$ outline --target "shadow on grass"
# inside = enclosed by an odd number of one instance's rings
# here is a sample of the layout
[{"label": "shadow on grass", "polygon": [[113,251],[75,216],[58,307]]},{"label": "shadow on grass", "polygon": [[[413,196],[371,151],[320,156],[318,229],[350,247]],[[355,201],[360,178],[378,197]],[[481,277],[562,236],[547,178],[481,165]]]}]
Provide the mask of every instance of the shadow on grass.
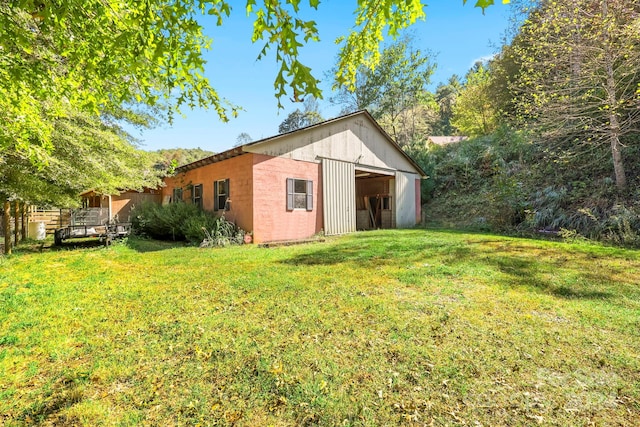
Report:
[{"label": "shadow on grass", "polygon": [[[430,242],[423,239],[413,239],[404,237],[397,240],[388,235],[383,235],[373,232],[363,232],[349,236],[345,242],[319,248],[315,250],[297,255],[281,262],[290,265],[335,265],[343,263],[353,263],[374,262],[378,264],[388,264],[401,263],[405,264],[409,261],[417,260],[426,253],[437,251],[443,248],[436,242]],[[448,251],[466,253],[470,249],[463,246],[450,246],[445,248]]]},{"label": "shadow on grass", "polygon": [[[69,239],[64,241],[57,245],[54,244],[53,239],[48,239],[43,241],[29,240],[22,242],[17,246],[13,247],[13,254],[33,254],[51,251],[65,251],[86,250],[102,248],[106,248],[105,241],[98,238],[81,238],[79,239]],[[110,245],[125,245],[129,248],[139,253],[154,252],[180,247],[189,246],[184,242],[161,241],[133,236],[123,238],[118,238],[112,241]]]},{"label": "shadow on grass", "polygon": [[29,240],[20,243],[12,249],[14,254],[32,254],[50,251],[72,250],[85,249],[100,247],[104,247],[104,243],[97,238],[85,238],[79,239],[67,240],[56,246],[51,238],[43,241]]},{"label": "shadow on grass", "polygon": [[[612,276],[613,272],[595,271],[581,266],[590,264],[592,257],[606,257],[588,252],[565,251],[561,248],[537,247],[535,242],[521,244],[516,241],[498,238],[467,241],[460,233],[447,233],[439,229],[437,232],[423,231],[421,235],[416,233],[402,234],[367,232],[350,237],[342,243],[307,251],[282,261],[286,264],[303,266],[353,264],[374,268],[384,264],[404,268],[409,265],[422,264],[433,270],[439,266],[449,267],[453,275],[471,280],[489,280],[504,287],[522,287],[566,299],[580,299],[599,300],[610,299],[626,293],[625,288],[617,286]],[[429,274],[425,271],[425,280]]]},{"label": "shadow on grass", "polygon": [[[485,252],[485,257],[483,258],[487,265],[494,267],[504,275],[506,279],[499,280],[499,283],[509,286],[523,286],[536,289],[560,298],[569,299],[608,299],[614,297],[614,294],[598,290],[587,289],[585,286],[561,284],[556,285],[546,278],[541,277],[540,268],[541,262],[535,259],[529,260],[519,256],[497,255],[493,257]],[[579,273],[583,283],[592,283],[589,272]],[[564,266],[556,267],[559,270],[563,270]]]},{"label": "shadow on grass", "polygon": [[126,241],[126,246],[131,249],[137,252],[142,253],[154,252],[166,250],[176,248],[180,248],[188,246],[186,242],[168,241],[163,241],[146,238],[131,236]]}]

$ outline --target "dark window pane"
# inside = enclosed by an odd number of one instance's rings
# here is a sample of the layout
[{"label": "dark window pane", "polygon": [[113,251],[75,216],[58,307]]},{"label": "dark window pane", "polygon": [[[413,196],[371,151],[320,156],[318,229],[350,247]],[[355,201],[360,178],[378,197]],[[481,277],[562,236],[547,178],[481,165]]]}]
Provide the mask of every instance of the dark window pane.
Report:
[{"label": "dark window pane", "polygon": [[294,193],[305,194],[306,194],[306,180],[295,180],[295,186]]}]

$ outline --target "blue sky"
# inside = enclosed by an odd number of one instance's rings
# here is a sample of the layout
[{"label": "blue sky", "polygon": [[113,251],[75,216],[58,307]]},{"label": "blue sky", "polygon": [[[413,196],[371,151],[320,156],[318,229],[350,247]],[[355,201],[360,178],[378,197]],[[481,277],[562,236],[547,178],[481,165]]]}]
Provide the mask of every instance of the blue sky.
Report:
[{"label": "blue sky", "polygon": [[[150,130],[132,132],[135,137],[142,140],[142,149],[149,150],[168,148],[200,148],[216,152],[223,151],[234,146],[239,133],[247,132],[254,140],[276,135],[280,124],[290,112],[302,106],[289,102],[283,102],[284,110],[278,110],[273,85],[277,69],[274,57],[270,55],[260,61],[256,61],[261,45],[251,43],[252,20],[246,16],[242,0],[222,26],[206,25],[206,34],[213,38],[212,50],[206,54],[206,75],[222,97],[243,108],[238,117],[227,123],[221,122],[213,110],[186,110],[184,118],[177,116],[172,126],[166,124]],[[418,49],[433,51],[437,68],[432,78],[433,89],[440,82],[445,82],[453,73],[463,76],[477,59],[489,57],[495,52],[508,25],[509,7],[498,2],[483,13],[473,6],[473,0],[462,6],[462,0],[432,0],[426,8],[427,21],[420,21],[411,27]],[[338,49],[334,39],[348,33],[354,22],[355,1],[337,0],[322,0],[317,10],[305,12],[304,18],[316,20],[321,40],[302,47],[301,61],[311,67],[316,78],[324,80],[324,73],[334,65]],[[319,101],[321,113],[326,119],[338,115],[339,108],[329,103],[331,81],[322,81],[324,99]]]}]

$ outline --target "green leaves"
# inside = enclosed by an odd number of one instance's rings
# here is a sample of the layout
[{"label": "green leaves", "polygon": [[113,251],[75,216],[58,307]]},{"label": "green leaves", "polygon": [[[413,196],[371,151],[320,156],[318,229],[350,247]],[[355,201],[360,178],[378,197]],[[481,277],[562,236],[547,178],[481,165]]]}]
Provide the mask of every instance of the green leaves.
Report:
[{"label": "green leaves", "polygon": [[520,69],[513,74],[511,87],[514,97],[514,102],[523,118],[537,131],[543,135],[545,142],[558,152],[583,157],[596,153],[604,159],[609,152],[617,187],[623,190],[627,184],[623,153],[638,142],[632,136],[640,123],[637,94],[634,89],[640,80],[640,72],[637,66],[640,61],[640,34],[637,30],[638,5],[626,2],[579,0],[575,2],[548,2],[535,9],[524,24],[502,62],[510,61]]},{"label": "green leaves", "polygon": [[[487,7],[494,5],[494,0],[477,0],[474,7],[478,7],[482,9],[483,13]],[[511,0],[502,0],[503,5],[504,4],[509,4]],[[467,0],[463,0],[463,4],[467,4]]]},{"label": "green leaves", "polygon": [[498,123],[498,112],[493,104],[490,92],[491,76],[490,71],[480,62],[467,74],[465,84],[459,93],[453,106],[453,116],[450,123],[458,130],[459,134],[472,137],[488,135],[496,130]]},{"label": "green leaves", "polygon": [[[57,125],[70,115],[86,115],[98,124],[101,116],[140,106],[151,109],[169,122],[185,108],[212,108],[223,122],[237,114],[238,109],[221,98],[205,75],[204,53],[213,41],[205,35],[202,23],[203,16],[221,27],[232,12],[231,2],[223,0],[121,0],[59,0],[52,2],[22,0],[0,3],[0,164],[6,165],[9,158],[18,160],[26,175],[26,161],[35,170],[48,169],[60,153],[53,136]],[[302,101],[307,95],[322,98],[318,80],[300,59],[302,46],[320,40],[316,21],[303,16],[320,8],[320,0],[245,0],[245,11],[254,21],[252,41],[263,43],[259,60],[272,51],[280,67],[274,79],[274,91],[280,108],[282,98],[289,95],[293,101]],[[342,46],[337,82],[352,87],[359,65],[374,68],[380,60],[378,45],[385,35],[396,37],[402,30],[425,16],[423,3],[419,0],[389,0],[371,1],[359,0],[355,13],[356,20],[353,32],[339,42]],[[478,2],[481,8],[487,7],[491,2]]]},{"label": "green leaves", "polygon": [[358,67],[362,65],[373,70],[380,60],[379,44],[383,39],[385,34],[394,37],[403,29],[411,25],[420,19],[425,19],[424,6],[421,1],[415,0],[402,1],[392,0],[386,0],[378,2],[367,2],[360,0],[356,12],[356,27],[347,37],[337,41],[341,46],[336,81],[337,86],[345,85],[348,89],[353,90]]},{"label": "green leaves", "polygon": [[[311,95],[321,99],[321,92],[318,86],[319,82],[312,74],[310,68],[299,61],[299,49],[306,43],[319,40],[319,35],[315,21],[302,19],[297,16],[299,9],[299,1],[288,0],[289,8],[279,2],[265,2],[262,7],[254,11],[255,2],[247,2],[247,10],[255,14],[254,27],[252,41],[265,40],[263,47],[257,59],[263,59],[271,49],[275,50],[276,60],[281,64],[274,81],[275,95],[278,101],[278,107],[282,109],[281,98],[287,94],[291,95],[293,100],[297,102],[303,100],[305,95]],[[317,2],[313,2],[312,7],[317,6]]]}]

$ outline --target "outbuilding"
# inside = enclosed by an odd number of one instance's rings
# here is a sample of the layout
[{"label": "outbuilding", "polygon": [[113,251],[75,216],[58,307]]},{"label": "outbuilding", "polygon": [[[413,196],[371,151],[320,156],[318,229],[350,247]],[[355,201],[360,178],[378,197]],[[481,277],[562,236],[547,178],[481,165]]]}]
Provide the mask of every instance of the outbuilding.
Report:
[{"label": "outbuilding", "polygon": [[163,203],[187,202],[196,204],[207,210],[217,212],[252,234],[255,243],[305,239],[321,232],[332,235],[377,228],[405,228],[415,226],[420,220],[420,180],[427,177],[422,170],[379,125],[367,111],[359,111],[291,132],[249,143],[177,168],[174,176],[165,178],[165,185],[162,190]]}]

